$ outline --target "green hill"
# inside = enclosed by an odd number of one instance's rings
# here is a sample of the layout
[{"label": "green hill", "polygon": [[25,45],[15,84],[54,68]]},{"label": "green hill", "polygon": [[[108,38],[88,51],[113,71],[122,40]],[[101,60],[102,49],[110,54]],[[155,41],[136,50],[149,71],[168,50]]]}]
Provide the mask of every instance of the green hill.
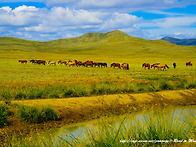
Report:
[{"label": "green hill", "polygon": [[152,56],[180,56],[184,55],[194,57],[196,56],[196,46],[179,46],[168,42],[163,40],[148,40],[131,36],[119,30],[109,32],[105,33],[87,33],[81,36],[73,38],[61,39],[43,42],[35,41],[31,41],[27,40],[8,37],[0,37],[0,51],[18,51],[33,52],[31,51],[40,52],[50,52],[66,54],[66,53],[90,55],[94,54],[98,55],[117,56],[121,55]]}]

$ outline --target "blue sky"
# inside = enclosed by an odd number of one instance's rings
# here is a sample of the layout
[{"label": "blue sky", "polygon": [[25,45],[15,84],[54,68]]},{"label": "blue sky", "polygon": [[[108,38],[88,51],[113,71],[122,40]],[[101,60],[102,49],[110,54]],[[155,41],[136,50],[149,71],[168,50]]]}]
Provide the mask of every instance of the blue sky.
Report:
[{"label": "blue sky", "polygon": [[120,30],[132,36],[148,39],[159,39],[163,37],[168,36],[179,38],[196,38],[196,0],[0,0],[0,36],[5,36],[14,37],[32,40],[45,41],[63,38],[67,38],[79,36],[85,33],[92,32],[98,32],[103,33],[114,30]]}]

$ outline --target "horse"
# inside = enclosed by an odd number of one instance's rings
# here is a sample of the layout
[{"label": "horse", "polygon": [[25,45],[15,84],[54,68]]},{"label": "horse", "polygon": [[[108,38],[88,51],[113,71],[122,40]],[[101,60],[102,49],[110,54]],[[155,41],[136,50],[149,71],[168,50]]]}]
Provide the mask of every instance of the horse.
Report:
[{"label": "horse", "polygon": [[146,70],[146,66],[149,70],[150,68],[150,64],[148,63],[143,63],[142,66],[143,68],[144,66]]},{"label": "horse", "polygon": [[33,59],[29,61],[32,63],[35,63],[37,61]]},{"label": "horse", "polygon": [[87,67],[89,66],[93,67],[93,61],[89,61],[89,60],[85,62],[84,61],[84,65]]},{"label": "horse", "polygon": [[46,63],[46,61],[44,60],[35,60],[36,65],[37,64],[41,64],[45,65]]},{"label": "horse", "polygon": [[176,64],[174,61],[173,65],[174,69],[175,69],[177,65]]},{"label": "horse", "polygon": [[17,62],[24,63],[25,63],[26,65],[27,61],[28,60],[20,60]]},{"label": "horse", "polygon": [[192,65],[191,61],[190,61],[186,63],[186,66],[192,66]]},{"label": "horse", "polygon": [[120,65],[122,66],[121,67],[126,70],[129,70],[129,64],[128,63],[124,63]]},{"label": "horse", "polygon": [[49,61],[48,64],[51,65],[56,65],[56,61]]},{"label": "horse", "polygon": [[163,68],[163,72],[165,69],[165,72],[167,67],[168,69],[170,68],[166,65],[168,64],[161,64],[163,65],[160,64],[158,65],[156,65],[158,69],[158,70],[162,68]]},{"label": "horse", "polygon": [[99,67],[107,67],[107,63],[98,63],[99,65]]},{"label": "horse", "polygon": [[68,65],[70,67],[71,66],[75,66],[76,64],[76,60],[72,61],[69,60],[66,65]]},{"label": "horse", "polygon": [[46,63],[46,61],[44,60],[36,60],[37,65],[38,64],[42,64],[45,65]]},{"label": "horse", "polygon": [[157,65],[161,64],[159,63],[155,63],[151,65],[151,68],[154,67],[154,70],[157,66]]},{"label": "horse", "polygon": [[76,64],[76,66],[85,66],[83,65],[85,64],[80,61],[75,60]]},{"label": "horse", "polygon": [[117,67],[120,69],[121,69],[120,64],[121,63],[112,63],[111,66],[112,67],[114,68]]},{"label": "horse", "polygon": [[97,67],[95,66],[100,67],[100,64],[97,62],[93,62],[93,66],[95,67]]},{"label": "horse", "polygon": [[60,60],[59,59],[58,64],[65,64],[66,66],[66,61],[64,60]]}]

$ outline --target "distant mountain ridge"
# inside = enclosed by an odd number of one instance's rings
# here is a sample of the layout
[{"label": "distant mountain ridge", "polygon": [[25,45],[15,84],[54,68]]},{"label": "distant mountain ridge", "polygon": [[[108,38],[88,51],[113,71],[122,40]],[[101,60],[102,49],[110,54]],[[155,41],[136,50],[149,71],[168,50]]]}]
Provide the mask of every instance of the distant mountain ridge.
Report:
[{"label": "distant mountain ridge", "polygon": [[164,40],[149,40],[141,38],[131,36],[123,32],[118,30],[108,32],[104,33],[87,33],[77,37],[71,38],[60,39],[42,42],[38,41],[34,41],[16,38],[10,37],[0,37],[0,52],[8,51],[17,52],[36,52],[55,53],[77,55],[83,55],[88,56],[86,55],[102,56],[102,55],[110,57],[126,56],[133,57],[141,57],[145,56],[152,57],[156,56],[162,57],[167,56],[180,56],[185,55],[191,57],[196,55],[196,46],[180,46],[176,45]]},{"label": "distant mountain ridge", "polygon": [[167,41],[168,41],[174,44],[181,45],[185,45],[196,46],[196,38],[194,39],[179,39],[171,37],[165,37],[161,39]]}]

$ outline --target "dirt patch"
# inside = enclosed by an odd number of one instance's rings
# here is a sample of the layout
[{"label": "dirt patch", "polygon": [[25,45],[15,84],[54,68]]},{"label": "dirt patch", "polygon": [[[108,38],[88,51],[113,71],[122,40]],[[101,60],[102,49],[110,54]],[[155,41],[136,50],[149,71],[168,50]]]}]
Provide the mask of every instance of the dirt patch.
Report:
[{"label": "dirt patch", "polygon": [[[13,113],[10,117],[10,125],[0,129],[0,144],[2,145],[14,135],[20,137],[42,130],[47,130],[53,128],[59,127],[73,123],[75,123],[87,120],[95,119],[103,116],[118,115],[126,113],[132,113],[148,109],[154,107],[165,107],[171,105],[177,106],[192,105],[196,105],[196,89],[189,90],[164,91],[160,92],[153,93],[131,94],[122,94],[108,95],[88,97],[73,98],[57,99],[50,99],[28,100],[12,101],[12,109]],[[26,124],[18,120],[16,106],[17,104],[21,104],[31,106],[38,106],[36,107],[48,106],[55,109],[59,114],[61,118],[59,121],[52,121],[40,124]]]}]

